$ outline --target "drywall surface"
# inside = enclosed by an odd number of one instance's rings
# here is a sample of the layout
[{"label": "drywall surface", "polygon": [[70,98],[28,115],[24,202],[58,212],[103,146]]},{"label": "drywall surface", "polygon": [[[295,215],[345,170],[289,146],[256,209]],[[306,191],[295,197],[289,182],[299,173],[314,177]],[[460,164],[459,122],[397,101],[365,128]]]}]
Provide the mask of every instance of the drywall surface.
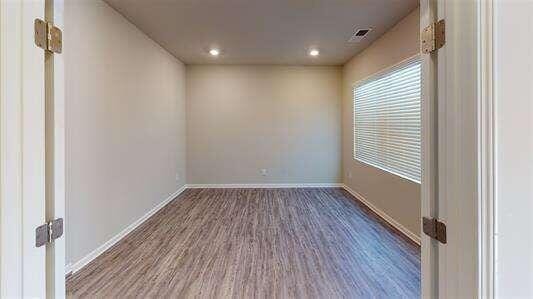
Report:
[{"label": "drywall surface", "polygon": [[187,66],[187,176],[189,184],[216,184],[329,183],[341,183],[340,158],[341,130],[340,125],[341,67],[239,66]]},{"label": "drywall surface", "polygon": [[353,157],[354,132],[353,127],[353,97],[352,86],[357,82],[380,71],[399,63],[419,53],[419,9],[416,9],[367,48],[349,61],[343,68],[342,132],[342,152],[343,182],[348,186],[363,196],[368,201],[394,219],[411,232],[420,236],[420,184],[405,179],[369,165],[356,161]]},{"label": "drywall surface", "polygon": [[495,276],[496,298],[533,298],[533,218],[531,214],[533,210],[533,44],[531,37],[533,22],[530,16],[533,12],[533,1],[496,1],[494,7],[494,72],[496,143],[496,163],[495,167],[496,181],[496,233]]},{"label": "drywall surface", "polygon": [[75,263],[126,228],[185,184],[185,66],[164,50],[106,4],[99,1],[65,1],[64,51],[66,70],[66,95],[67,211],[66,225],[67,249],[67,263]]}]

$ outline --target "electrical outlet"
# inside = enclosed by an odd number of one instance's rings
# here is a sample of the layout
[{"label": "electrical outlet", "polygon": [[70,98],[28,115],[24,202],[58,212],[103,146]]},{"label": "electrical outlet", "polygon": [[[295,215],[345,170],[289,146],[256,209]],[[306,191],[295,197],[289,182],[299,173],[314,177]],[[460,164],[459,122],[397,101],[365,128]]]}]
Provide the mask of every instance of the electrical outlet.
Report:
[{"label": "electrical outlet", "polygon": [[179,174],[176,174],[175,177],[176,182],[178,182],[180,179]]},{"label": "electrical outlet", "polygon": [[261,169],[260,172],[262,176],[267,176],[267,169]]},{"label": "electrical outlet", "polygon": [[352,178],[352,173],[350,170],[347,174],[348,179],[349,178]]}]

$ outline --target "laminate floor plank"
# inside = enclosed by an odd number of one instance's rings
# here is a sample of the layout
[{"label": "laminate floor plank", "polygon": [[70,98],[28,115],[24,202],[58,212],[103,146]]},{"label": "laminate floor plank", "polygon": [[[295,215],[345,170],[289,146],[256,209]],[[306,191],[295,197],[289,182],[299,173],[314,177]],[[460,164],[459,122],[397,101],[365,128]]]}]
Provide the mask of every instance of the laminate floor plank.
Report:
[{"label": "laminate floor plank", "polygon": [[344,190],[339,188],[297,188],[291,189],[188,189],[127,236],[82,269],[67,279],[67,296],[72,298],[283,298],[420,298],[420,248],[387,224]]}]

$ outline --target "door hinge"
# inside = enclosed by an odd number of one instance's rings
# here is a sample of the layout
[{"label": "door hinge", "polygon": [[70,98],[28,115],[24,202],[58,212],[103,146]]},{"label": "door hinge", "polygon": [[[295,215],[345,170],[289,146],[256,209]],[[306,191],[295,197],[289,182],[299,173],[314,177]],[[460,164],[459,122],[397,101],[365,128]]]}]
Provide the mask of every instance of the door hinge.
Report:
[{"label": "door hinge", "polygon": [[431,53],[441,48],[445,43],[445,23],[444,19],[439,21],[431,24],[422,30],[420,37],[421,39],[421,51],[426,54]]},{"label": "door hinge", "polygon": [[62,53],[62,32],[59,28],[54,26],[52,23],[44,21],[40,19],[35,19],[34,26],[34,34],[35,44],[39,47],[45,50],[55,53]]},{"label": "door hinge", "polygon": [[436,219],[432,218],[423,217],[423,232],[427,235],[434,239],[435,239],[444,244],[448,243],[447,242],[446,224],[443,223]]},{"label": "door hinge", "polygon": [[63,235],[63,218],[59,218],[44,224],[36,228],[36,247],[40,247],[46,244],[51,243],[56,239],[57,239]]}]

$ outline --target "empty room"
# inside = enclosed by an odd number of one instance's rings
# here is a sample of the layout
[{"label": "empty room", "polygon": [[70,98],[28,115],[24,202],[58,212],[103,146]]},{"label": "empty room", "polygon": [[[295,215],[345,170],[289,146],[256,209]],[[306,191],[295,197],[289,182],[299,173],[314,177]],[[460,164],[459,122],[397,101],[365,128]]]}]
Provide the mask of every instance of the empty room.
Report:
[{"label": "empty room", "polygon": [[[517,238],[513,229],[525,209],[530,171],[512,159],[527,156],[528,139],[509,137],[520,126],[509,113],[528,119],[527,101],[501,101],[525,93],[531,69],[519,62],[532,48],[528,38],[514,48],[507,40],[514,14],[532,11],[533,5],[505,6],[497,1],[383,0],[270,0],[152,0],[30,0],[0,2],[0,133],[0,298],[526,298],[530,289],[513,287],[531,278],[527,266],[513,255],[529,258],[526,237]],[[502,201],[501,191],[518,195]],[[527,28],[515,33],[527,36]]]},{"label": "empty room", "polygon": [[[67,294],[76,297],[370,297],[420,297],[420,183],[420,105],[419,10],[417,1],[328,3],[312,1],[193,2],[98,1],[66,4],[64,40],[66,90],[67,222],[66,232]],[[361,87],[362,99],[361,126],[366,131],[354,132],[353,95]],[[380,125],[389,126],[398,124],[399,136],[379,135]],[[381,93],[393,107],[370,103]],[[386,113],[397,113],[382,122],[376,119]],[[354,135],[361,144],[354,156]]]}]

